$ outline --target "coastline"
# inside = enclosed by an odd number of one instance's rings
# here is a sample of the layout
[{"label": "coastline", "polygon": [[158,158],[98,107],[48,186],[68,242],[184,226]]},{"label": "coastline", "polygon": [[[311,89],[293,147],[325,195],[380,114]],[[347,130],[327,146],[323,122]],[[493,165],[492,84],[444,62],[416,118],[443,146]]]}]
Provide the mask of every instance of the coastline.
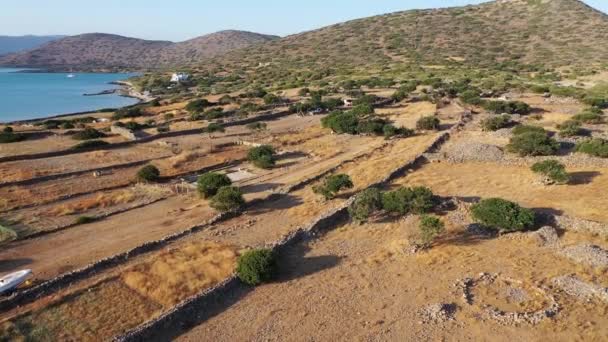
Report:
[{"label": "coastline", "polygon": [[[150,102],[155,100],[156,98],[152,96],[138,92],[133,85],[133,84],[127,81],[114,81],[107,84],[119,85],[121,88],[115,90],[119,96],[137,99],[137,103],[131,105],[113,108],[100,108],[95,110],[58,114],[54,115],[28,119],[8,121],[0,124],[5,125],[12,125],[29,124],[48,120],[68,118],[74,116],[79,116],[89,114],[94,114],[106,109],[110,112],[110,109],[114,111],[125,108],[129,108]],[[83,96],[87,96],[84,93]]]}]

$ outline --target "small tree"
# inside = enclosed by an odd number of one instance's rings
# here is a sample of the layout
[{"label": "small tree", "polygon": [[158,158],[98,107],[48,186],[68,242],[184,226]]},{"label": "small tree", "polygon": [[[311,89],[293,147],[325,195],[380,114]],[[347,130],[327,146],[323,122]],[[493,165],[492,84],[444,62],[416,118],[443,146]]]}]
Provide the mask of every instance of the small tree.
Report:
[{"label": "small tree", "polygon": [[211,207],[221,212],[225,212],[234,211],[240,209],[245,203],[242,193],[238,188],[231,186],[225,186],[218,189],[216,194],[212,198],[211,196],[210,205]]},{"label": "small tree", "polygon": [[570,177],[566,171],[565,166],[561,163],[556,160],[546,160],[544,161],[535,163],[530,169],[534,172],[542,175],[547,178],[546,184],[552,184],[556,183],[559,184],[565,184],[569,182]]},{"label": "small tree", "polygon": [[257,167],[265,169],[269,169],[273,167],[276,162],[274,154],[276,153],[273,147],[269,145],[263,145],[258,147],[255,147],[249,150],[248,155],[248,160],[254,164]]},{"label": "small tree", "polygon": [[263,122],[254,122],[246,125],[247,128],[252,131],[258,131],[256,132],[262,131],[267,129],[267,124]]},{"label": "small tree", "polygon": [[604,119],[603,112],[599,111],[595,111],[590,109],[585,111],[584,111],[572,117],[572,121],[573,120],[588,124],[600,124],[604,123]]},{"label": "small tree", "polygon": [[198,99],[192,101],[187,104],[185,108],[188,112],[193,113],[198,113],[202,112],[208,107],[214,105],[206,99]]},{"label": "small tree", "polygon": [[254,249],[246,252],[238,258],[236,272],[240,280],[249,285],[256,286],[262,283],[270,281],[276,276],[277,268],[276,258],[274,252],[269,249]]},{"label": "small tree", "polygon": [[421,215],[419,227],[421,235],[421,241],[422,245],[426,247],[430,247],[435,239],[445,231],[445,226],[443,222],[438,217],[430,215]]},{"label": "small tree", "polygon": [[608,158],[608,140],[603,139],[599,138],[595,138],[579,142],[576,146],[576,152],[583,153],[602,158]]},{"label": "small tree", "polygon": [[558,127],[560,136],[567,137],[582,135],[584,131],[583,131],[581,123],[578,121],[572,120],[568,120],[557,126]]},{"label": "small tree", "polygon": [[350,189],[354,187],[354,185],[351,179],[348,175],[344,174],[340,174],[336,175],[333,175],[326,178],[322,185],[319,185],[312,188],[315,193],[323,195],[326,200],[332,199],[343,189]]},{"label": "small tree", "polygon": [[543,134],[548,135],[548,132],[543,128],[538,126],[528,125],[516,125],[518,126],[514,127],[512,131],[513,135],[518,135],[526,133],[534,132],[535,133],[539,133]]},{"label": "small tree", "polygon": [[137,180],[143,182],[156,182],[159,180],[160,176],[160,172],[158,168],[153,165],[146,165],[138,171],[137,176]]},{"label": "small tree", "polygon": [[266,94],[263,98],[265,104],[267,105],[276,104],[281,102],[281,98],[275,94],[269,93],[270,94]]},{"label": "small tree", "polygon": [[374,188],[371,188],[364,190],[357,195],[348,210],[352,219],[361,223],[365,222],[374,212],[380,210],[382,207],[382,194],[378,189]]},{"label": "small tree", "polygon": [[511,122],[510,117],[509,115],[499,115],[501,116],[497,116],[491,117],[482,121],[481,124],[484,131],[496,131],[500,129],[508,127]]},{"label": "small tree", "polygon": [[93,128],[89,127],[88,127],[83,130],[73,135],[72,138],[75,140],[88,140],[97,139],[103,137],[105,137],[105,134]]},{"label": "small tree", "polygon": [[396,190],[383,193],[382,195],[382,209],[389,213],[394,213],[402,215],[406,215],[411,213],[415,213],[419,214],[428,212],[434,207],[435,203],[434,195],[430,189],[425,187],[416,187],[412,188],[402,187]]},{"label": "small tree", "polygon": [[509,232],[525,230],[533,227],[535,222],[535,215],[533,211],[529,209],[523,208],[517,204],[503,199],[495,198],[485,199],[478,203],[472,206],[471,210],[473,218],[478,222],[490,228],[496,229],[502,232]]},{"label": "small tree", "polygon": [[3,128],[2,132],[5,133],[13,133],[14,130],[13,129],[11,126],[7,126]]},{"label": "small tree", "polygon": [[438,130],[440,127],[440,121],[436,116],[432,115],[430,116],[426,116],[419,119],[416,124],[416,128],[420,130]]},{"label": "small tree", "polygon": [[204,198],[209,198],[216,195],[219,189],[223,187],[232,185],[232,182],[229,177],[223,174],[218,173],[214,172],[210,172],[199,176],[197,183],[197,189],[200,195]]},{"label": "small tree", "polygon": [[210,138],[213,138],[213,133],[217,132],[222,133],[226,132],[224,126],[218,123],[210,123],[207,127],[203,129],[203,130],[204,133],[208,133]]},{"label": "small tree", "polygon": [[521,156],[543,156],[554,155],[559,150],[560,144],[555,140],[546,134],[534,132],[529,132],[517,135],[516,135],[511,138],[510,143],[506,148],[510,151],[518,154]]}]

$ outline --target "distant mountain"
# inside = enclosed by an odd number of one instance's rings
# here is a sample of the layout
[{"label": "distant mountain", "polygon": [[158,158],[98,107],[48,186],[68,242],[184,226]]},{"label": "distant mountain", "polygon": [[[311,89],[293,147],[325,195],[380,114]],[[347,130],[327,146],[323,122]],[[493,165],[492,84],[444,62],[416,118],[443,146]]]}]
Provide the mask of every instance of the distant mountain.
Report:
[{"label": "distant mountain", "polygon": [[271,63],[276,66],[290,69],[297,73],[307,69],[315,72],[329,68],[359,68],[379,70],[394,64],[431,64],[440,65],[460,63],[477,67],[492,66],[508,61],[557,67],[564,66],[602,64],[608,63],[608,15],[594,9],[579,0],[498,0],[476,5],[460,7],[406,11],[359,19],[290,36],[272,42],[234,51],[199,66],[207,68],[217,68],[218,64],[240,68],[255,68],[261,63]]},{"label": "distant mountain", "polygon": [[0,57],[0,66],[37,67],[53,69],[102,70],[137,69],[155,69],[176,66],[186,66],[193,63],[200,63],[204,59],[217,56],[232,50],[276,39],[279,37],[243,31],[221,31],[176,44],[168,41],[153,41],[100,33],[93,33],[67,37],[53,41],[36,49]]},{"label": "distant mountain", "polygon": [[50,36],[40,36],[26,35],[24,36],[0,36],[0,55],[2,55],[10,53],[19,52],[31,49],[37,48],[49,42],[60,39],[66,37],[58,35]]}]

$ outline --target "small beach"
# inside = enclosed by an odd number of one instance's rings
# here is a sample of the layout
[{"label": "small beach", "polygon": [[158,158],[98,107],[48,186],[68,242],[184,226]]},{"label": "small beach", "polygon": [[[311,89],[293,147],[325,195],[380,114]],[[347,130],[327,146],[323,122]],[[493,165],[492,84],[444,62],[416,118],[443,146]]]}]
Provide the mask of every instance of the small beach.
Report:
[{"label": "small beach", "polygon": [[[79,113],[96,111],[107,108],[118,108],[133,105],[141,101],[150,101],[149,97],[136,92],[130,83],[124,80],[136,75],[131,73],[61,73],[27,72],[17,69],[0,68],[0,122],[8,122],[29,120],[66,115],[72,113]],[[100,95],[85,96],[85,94],[98,94]]]}]

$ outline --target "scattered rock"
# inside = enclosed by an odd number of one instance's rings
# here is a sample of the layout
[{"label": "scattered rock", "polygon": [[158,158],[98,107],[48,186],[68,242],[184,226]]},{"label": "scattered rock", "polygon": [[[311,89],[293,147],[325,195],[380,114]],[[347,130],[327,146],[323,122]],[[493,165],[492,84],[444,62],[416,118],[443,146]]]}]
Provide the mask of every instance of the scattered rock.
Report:
[{"label": "scattered rock", "polygon": [[585,264],[595,267],[608,267],[608,251],[603,249],[599,246],[587,244],[584,244],[565,248],[559,253],[578,263]]},{"label": "scattered rock", "polygon": [[608,288],[605,288],[596,284],[588,283],[581,280],[575,276],[571,275],[564,276],[553,279],[553,283],[559,288],[567,294],[584,301],[590,301],[594,298],[598,298],[604,302],[608,302]]},{"label": "scattered rock", "polygon": [[454,320],[454,316],[458,308],[456,304],[452,303],[436,303],[427,306],[421,309],[419,313],[421,315],[423,324],[436,323],[441,323],[449,321]]},{"label": "scattered rock", "polygon": [[443,155],[448,162],[459,163],[469,161],[498,161],[504,158],[504,152],[500,147],[493,145],[471,142],[464,142],[455,144],[447,148]]},{"label": "scattered rock", "polygon": [[505,298],[509,301],[515,303],[521,303],[526,301],[530,299],[530,297],[526,291],[520,288],[514,287],[508,287],[505,292]]},{"label": "scattered rock", "polygon": [[529,234],[529,236],[536,240],[538,247],[554,247],[559,245],[559,237],[556,229],[550,226],[544,226],[538,230]]}]

